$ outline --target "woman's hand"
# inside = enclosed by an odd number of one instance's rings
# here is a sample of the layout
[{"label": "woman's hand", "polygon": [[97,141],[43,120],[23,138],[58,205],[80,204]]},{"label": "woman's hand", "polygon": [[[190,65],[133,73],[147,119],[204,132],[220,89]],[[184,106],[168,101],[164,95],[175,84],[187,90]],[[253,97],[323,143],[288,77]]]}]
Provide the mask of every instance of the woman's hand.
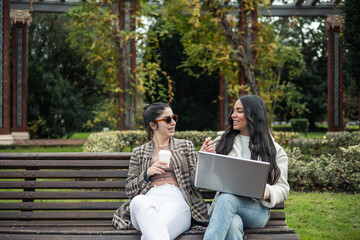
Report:
[{"label": "woman's hand", "polygon": [[265,187],[264,195],[263,198],[259,199],[260,201],[269,199],[269,192],[267,187]]},{"label": "woman's hand", "polygon": [[213,146],[213,143],[210,137],[206,138],[200,150],[201,151],[213,153],[217,153],[216,152]]},{"label": "woman's hand", "polygon": [[157,161],[153,163],[152,166],[147,169],[147,177],[148,179],[152,176],[156,174],[161,174],[165,173],[165,172],[164,168],[168,168],[169,167],[167,163],[163,161]]}]

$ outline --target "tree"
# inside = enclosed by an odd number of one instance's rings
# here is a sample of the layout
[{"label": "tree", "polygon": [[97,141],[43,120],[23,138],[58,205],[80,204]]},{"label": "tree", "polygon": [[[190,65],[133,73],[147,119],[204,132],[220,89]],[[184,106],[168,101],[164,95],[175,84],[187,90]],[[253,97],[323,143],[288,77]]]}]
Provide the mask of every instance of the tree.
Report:
[{"label": "tree", "polygon": [[[360,18],[360,14],[359,10],[360,6],[360,1],[352,0],[347,0],[344,7],[345,21],[345,28],[343,32],[344,36],[344,46],[346,50],[344,64],[345,75],[344,80],[344,85],[346,85],[346,90],[350,96],[357,96],[358,100],[357,109],[359,124],[360,126],[360,112],[359,108],[360,102],[360,71],[359,67],[360,63],[360,24],[359,26]],[[352,118],[356,118],[353,115]],[[356,111],[355,107],[354,114]]]},{"label": "tree", "polygon": [[[242,30],[237,26],[241,18],[252,12],[257,11],[257,6],[261,4],[267,4],[268,0],[248,0],[238,1],[236,5],[231,5],[229,1],[210,1],[170,0],[162,5],[163,1],[159,1],[156,12],[152,5],[139,0],[137,14],[138,25],[142,23],[142,16],[150,16],[161,23],[158,28],[150,29],[146,35],[135,32],[128,32],[120,31],[117,24],[121,16],[116,12],[117,7],[117,1],[105,1],[109,4],[104,8],[104,1],[93,1],[84,3],[81,8],[72,11],[69,15],[73,18],[71,40],[74,47],[94,65],[101,69],[99,79],[107,79],[108,91],[115,96],[119,92],[124,90],[117,87],[117,77],[126,63],[124,55],[116,49],[122,49],[127,40],[135,37],[141,40],[146,39],[153,44],[146,45],[143,51],[149,53],[144,55],[144,61],[138,63],[136,73],[136,80],[140,83],[137,89],[145,91],[149,101],[166,101],[171,102],[174,98],[173,90],[179,83],[174,81],[173,77],[164,68],[170,61],[161,57],[158,51],[159,42],[163,36],[170,38],[174,35],[180,36],[185,58],[181,62],[177,69],[183,71],[196,78],[205,73],[210,76],[214,74],[222,74],[227,80],[228,92],[234,97],[238,96],[240,89],[262,96],[271,112],[273,113],[274,105],[282,94],[284,87],[280,81],[281,73],[286,63],[295,59],[300,60],[297,64],[301,67],[301,58],[298,49],[288,46],[281,47],[268,26],[263,23],[258,23],[259,33],[259,41],[254,47],[264,60],[256,62],[243,47],[244,38]],[[238,81],[240,72],[244,72],[248,82],[248,86],[241,86]],[[238,15],[231,17],[231,13],[235,8],[239,9]],[[294,75],[298,74],[297,68],[289,68]]]},{"label": "tree", "polygon": [[[135,90],[136,86],[131,86],[133,77],[130,60],[129,61],[130,53],[127,53],[127,47],[131,40],[135,38],[136,32],[129,29],[123,29],[121,25],[123,16],[120,12],[120,4],[121,0],[102,0],[100,1],[93,0],[82,2],[79,6],[71,9],[68,14],[71,20],[69,26],[70,32],[69,39],[74,50],[81,54],[85,60],[89,62],[88,69],[96,69],[96,75],[99,81],[103,82],[105,87],[102,91],[110,96],[108,100],[108,108],[99,113],[99,117],[107,115],[108,112],[113,112],[112,116],[108,117],[111,122],[111,128],[123,128],[121,122],[124,123],[125,113],[129,113],[131,121],[124,127],[135,128],[135,118],[133,110],[133,98],[135,95]],[[125,101],[125,107],[120,106],[125,96],[128,101]],[[124,78],[125,86],[129,84],[129,87],[124,87],[120,85],[123,83],[122,78]],[[117,114],[111,109],[117,108]]]},{"label": "tree", "polygon": [[[302,72],[299,76],[292,76],[286,67],[282,74],[282,81],[287,84],[291,83],[296,86],[298,94],[294,94],[291,98],[285,97],[279,101],[275,113],[280,120],[288,120],[295,117],[308,119],[310,124],[310,129],[317,130],[316,121],[322,121],[326,119],[327,107],[327,58],[326,54],[327,44],[327,33],[323,18],[318,17],[310,18],[291,18],[284,17],[282,18],[277,18],[273,21],[277,34],[282,37],[282,42],[299,47],[306,63],[306,70]],[[298,98],[298,102],[306,104],[307,111],[292,113],[292,107],[295,104],[290,100],[294,98]]]},{"label": "tree", "polygon": [[[265,5],[269,1],[255,0],[245,0],[235,3],[231,1],[213,1],[209,0],[199,1],[178,0],[180,1],[167,1],[161,13],[162,21],[165,23],[161,34],[178,33],[181,37],[181,41],[184,47],[184,51],[187,56],[183,61],[180,67],[187,69],[190,74],[194,74],[189,68],[193,66],[197,66],[209,73],[219,73],[225,76],[228,81],[228,90],[232,97],[237,97],[241,89],[261,96],[265,101],[270,113],[272,113],[276,103],[283,93],[284,85],[280,81],[282,71],[287,63],[288,69],[294,76],[299,74],[303,68],[304,64],[299,48],[295,48],[290,45],[284,45],[277,39],[271,26],[264,22],[257,23],[258,34],[258,38],[255,45],[251,45],[257,52],[256,61],[243,46],[244,40],[244,32],[239,28],[238,24],[245,17],[252,12],[256,12],[259,5]],[[238,80],[240,71],[243,71],[249,84],[246,86],[240,86]],[[294,60],[298,68],[294,67],[289,67]],[[235,15],[230,14],[237,8],[239,13]]]},{"label": "tree", "polygon": [[97,93],[101,86],[94,81],[94,77],[86,70],[86,63],[82,62],[80,56],[72,51],[66,40],[68,33],[65,28],[65,23],[68,21],[64,15],[58,14],[41,13],[41,14],[34,13],[32,22],[29,29],[29,65],[28,69],[29,73],[29,129],[32,138],[59,138],[65,136],[70,136],[73,132],[80,131],[84,131],[83,127],[87,120],[92,118],[92,113],[94,106],[102,100]]},{"label": "tree", "polygon": [[[181,130],[213,130],[218,129],[218,104],[217,100],[219,75],[215,73],[211,75],[201,73],[203,70],[196,66],[189,68],[193,74],[189,74],[185,69],[179,67],[184,59],[186,59],[181,42],[180,43],[181,36],[176,33],[171,35],[161,36],[157,35],[156,46],[148,47],[151,51],[146,54],[153,56],[155,51],[158,53],[157,57],[160,63],[160,66],[163,72],[166,72],[166,76],[171,76],[173,97],[172,98],[172,107],[174,112],[180,114],[180,119],[176,129]],[[166,87],[168,80],[164,75],[162,80],[154,84],[154,88],[160,86],[160,94],[155,95],[145,90],[144,95],[147,102],[152,102],[153,97],[157,96],[167,101],[168,97],[164,91],[162,95],[161,87]],[[163,24],[159,21],[153,28],[153,29]],[[148,42],[151,46],[154,41]],[[149,55],[149,61],[152,59]],[[162,76],[160,73],[158,76]]]}]

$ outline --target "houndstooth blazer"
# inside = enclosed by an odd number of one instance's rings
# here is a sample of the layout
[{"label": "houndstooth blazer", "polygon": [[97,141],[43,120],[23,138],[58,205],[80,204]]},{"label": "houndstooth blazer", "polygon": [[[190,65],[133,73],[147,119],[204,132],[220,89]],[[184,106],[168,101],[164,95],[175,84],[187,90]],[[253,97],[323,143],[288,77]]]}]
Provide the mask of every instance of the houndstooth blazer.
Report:
[{"label": "houndstooth blazer", "polygon": [[[196,167],[197,153],[192,142],[187,140],[171,138],[170,145],[172,153],[172,163],[174,168],[174,172],[180,189],[183,194],[188,205],[190,206],[193,225],[199,225],[206,226],[209,220],[207,212],[207,207],[199,191],[194,185],[195,173]],[[114,227],[117,229],[132,229],[133,227],[130,220],[130,211],[129,207],[131,199],[140,194],[146,194],[150,188],[150,182],[146,182],[144,178],[144,171],[150,167],[152,159],[151,154],[153,151],[153,143],[151,140],[150,142],[134,149],[131,156],[128,175],[125,187],[129,200],[123,204],[120,208],[115,211],[112,222]]]}]

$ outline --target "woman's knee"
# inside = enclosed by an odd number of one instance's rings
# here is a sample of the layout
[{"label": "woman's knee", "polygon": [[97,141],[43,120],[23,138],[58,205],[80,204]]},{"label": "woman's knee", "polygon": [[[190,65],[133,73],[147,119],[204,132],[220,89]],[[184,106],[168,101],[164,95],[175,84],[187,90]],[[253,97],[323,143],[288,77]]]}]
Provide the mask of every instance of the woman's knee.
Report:
[{"label": "woman's knee", "polygon": [[146,198],[148,198],[144,195],[139,195],[135,196],[131,201],[130,204],[129,208],[130,206],[130,211],[137,209],[138,207],[144,205],[142,204],[146,203]]},{"label": "woman's knee", "polygon": [[231,204],[235,202],[233,201],[237,201],[237,197],[235,195],[227,193],[221,193],[216,201],[222,204],[225,204],[229,203]]}]

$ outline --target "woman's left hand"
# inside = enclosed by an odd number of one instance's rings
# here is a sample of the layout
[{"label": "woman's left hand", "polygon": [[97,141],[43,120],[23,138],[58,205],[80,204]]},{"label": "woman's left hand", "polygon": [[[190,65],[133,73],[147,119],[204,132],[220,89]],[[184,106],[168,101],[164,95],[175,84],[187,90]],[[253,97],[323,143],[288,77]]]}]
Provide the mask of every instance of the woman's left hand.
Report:
[{"label": "woman's left hand", "polygon": [[264,195],[263,198],[259,199],[261,200],[259,201],[266,200],[269,198],[269,192],[267,187],[265,187]]}]

